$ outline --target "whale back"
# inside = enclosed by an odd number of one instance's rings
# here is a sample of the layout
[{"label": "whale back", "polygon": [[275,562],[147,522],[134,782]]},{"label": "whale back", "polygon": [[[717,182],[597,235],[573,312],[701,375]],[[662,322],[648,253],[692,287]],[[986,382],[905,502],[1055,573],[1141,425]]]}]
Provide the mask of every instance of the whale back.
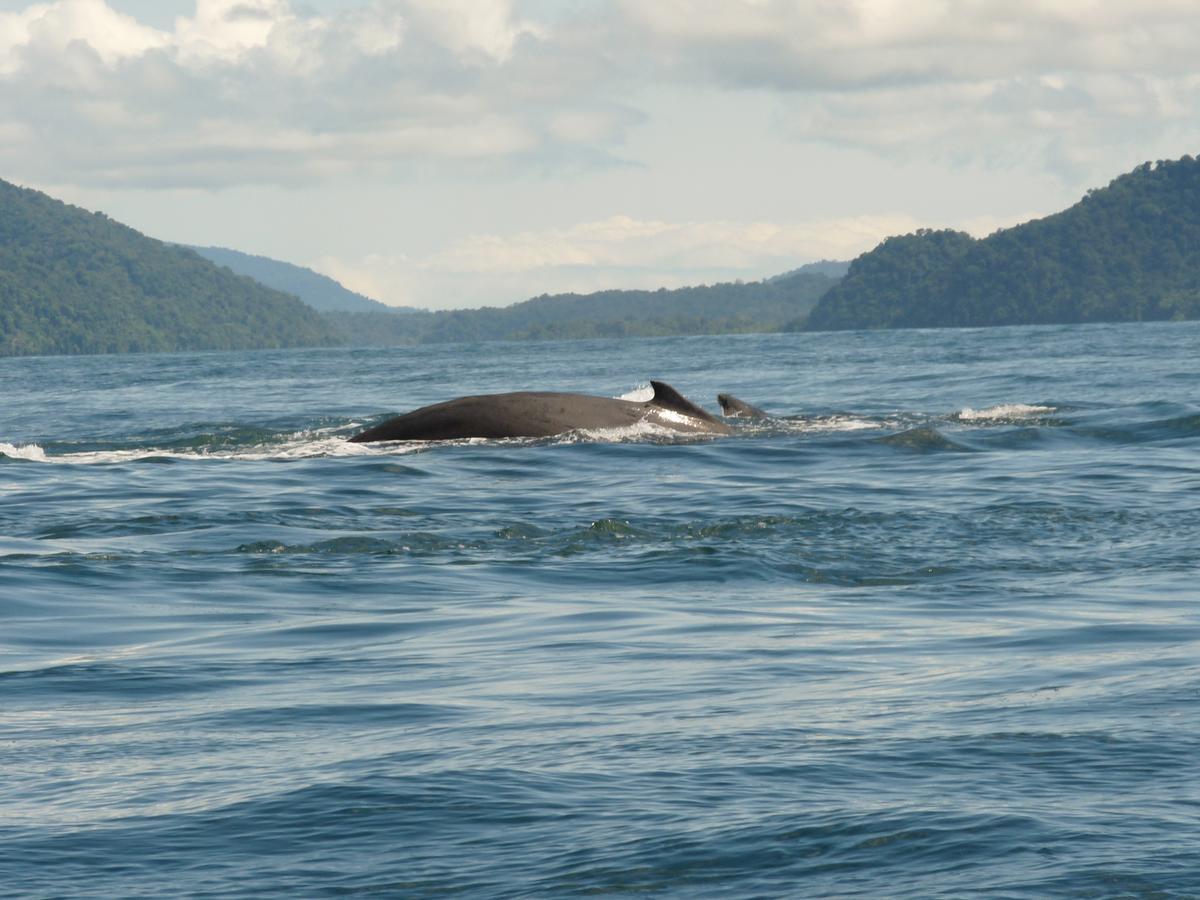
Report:
[{"label": "whale back", "polygon": [[590,395],[552,392],[520,392],[462,397],[423,407],[388,420],[351,438],[351,442],[448,440],[470,438],[546,437],[581,429],[590,430],[628,427],[643,421],[656,411],[668,411],[687,418],[666,421],[656,417],[655,423],[686,433],[730,433],[730,427],[684,397],[667,384],[651,381],[655,396],[645,403]]},{"label": "whale back", "polygon": [[617,427],[635,423],[639,417],[641,404],[577,394],[546,392],[515,392],[503,394],[467,396],[423,407],[389,420],[350,439],[354,442],[482,438],[546,437],[579,428]]}]

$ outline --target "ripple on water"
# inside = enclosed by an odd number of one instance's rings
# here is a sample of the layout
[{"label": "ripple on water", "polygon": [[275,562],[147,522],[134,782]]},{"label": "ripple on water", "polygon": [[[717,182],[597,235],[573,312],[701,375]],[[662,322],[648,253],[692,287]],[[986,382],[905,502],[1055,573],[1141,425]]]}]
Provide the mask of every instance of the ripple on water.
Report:
[{"label": "ripple on water", "polygon": [[[1194,600],[1199,517],[1193,325],[726,337],[456,347],[0,361],[0,763],[0,885],[15,896],[240,896],[374,894],[514,897],[583,895],[963,897],[1196,896],[1200,879],[1195,831],[1199,628]],[[720,440],[676,441],[654,434],[406,446],[355,446],[344,439],[364,421],[450,395],[544,385],[618,395],[649,376],[664,373],[697,399],[728,390],[777,414]]]}]

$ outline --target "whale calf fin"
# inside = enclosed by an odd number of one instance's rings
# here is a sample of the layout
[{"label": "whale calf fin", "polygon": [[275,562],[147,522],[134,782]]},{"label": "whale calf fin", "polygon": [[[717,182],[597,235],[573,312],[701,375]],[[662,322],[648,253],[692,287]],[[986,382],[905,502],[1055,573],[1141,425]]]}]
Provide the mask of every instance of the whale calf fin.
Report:
[{"label": "whale calf fin", "polygon": [[717,398],[723,414],[728,417],[755,418],[769,418],[768,414],[762,410],[730,394],[720,393]]},{"label": "whale calf fin", "polygon": [[714,422],[718,421],[712,415],[686,398],[675,389],[665,383],[651,380],[650,384],[654,391],[654,395],[648,402],[649,404],[708,422]]}]

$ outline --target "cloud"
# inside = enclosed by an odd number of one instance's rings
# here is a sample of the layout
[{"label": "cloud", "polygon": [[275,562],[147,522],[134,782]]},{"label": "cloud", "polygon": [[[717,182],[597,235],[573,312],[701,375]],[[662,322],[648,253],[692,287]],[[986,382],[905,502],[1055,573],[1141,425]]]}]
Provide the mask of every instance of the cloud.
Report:
[{"label": "cloud", "polygon": [[547,35],[547,29],[536,24],[514,20],[510,3],[505,0],[411,0],[410,9],[413,16],[434,36],[460,58],[468,62],[475,60],[503,63],[511,58],[517,41],[523,34],[541,38]]},{"label": "cloud", "polygon": [[365,0],[319,15],[297,0],[201,0],[169,30],[151,28],[97,0],[46,0],[0,15],[0,117],[23,130],[21,143],[0,142],[0,167],[31,181],[101,185],[212,187],[269,182],[289,186],[358,173],[377,178],[411,177],[432,168],[461,174],[590,167],[621,161],[627,139],[649,116],[646,86],[670,85],[691,93],[751,91],[776,98],[776,133],[794,141],[861,148],[899,158],[967,160],[997,165],[1054,167],[1075,180],[1117,170],[1160,147],[1200,141],[1194,49],[1200,42],[1200,9],[1190,0],[844,0],[606,0],[562,6],[550,20],[543,4],[517,5],[518,0]]},{"label": "cloud", "polygon": [[210,61],[235,62],[253,50],[267,47],[274,33],[281,37],[293,20],[286,0],[197,0],[195,16],[178,18],[171,40],[177,59],[184,64]]},{"label": "cloud", "polygon": [[35,4],[17,13],[0,13],[0,76],[14,74],[31,58],[65,54],[75,44],[86,45],[104,64],[112,66],[122,60],[140,56],[169,42],[166,34],[138,23],[135,19],[112,10],[103,0],[60,0],[60,2]]},{"label": "cloud", "polygon": [[615,0],[623,31],[633,36],[629,51],[652,61],[655,77],[727,91],[764,91],[779,97],[779,128],[793,139],[864,148],[896,156],[984,161],[1003,165],[1038,163],[1075,170],[1076,178],[1095,178],[1095,167],[1084,162],[1112,155],[1123,161],[1136,144],[1147,157],[1167,138],[1186,147],[1200,138],[1196,115],[1200,102],[1194,49],[1200,42],[1200,8],[1186,0],[962,0],[847,0],[841,4],[814,0]]},{"label": "cloud", "polygon": [[837,4],[821,0],[660,0],[652,4],[631,0],[615,0],[623,26],[671,70],[691,78],[701,74],[723,86],[805,91],[935,82],[969,82],[1059,72],[1189,74],[1193,69],[1195,39],[1200,31],[1200,12],[1186,0],[1147,0],[1137,3],[1103,0],[850,0]]},{"label": "cloud", "polygon": [[386,179],[418,173],[426,166],[486,171],[560,158],[596,159],[637,117],[591,90],[574,91],[580,82],[546,75],[574,65],[563,62],[569,47],[550,41],[548,29],[517,17],[509,0],[373,0],[322,17],[286,0],[198,0],[193,15],[179,17],[169,32],[146,27],[110,8],[103,0],[53,0],[0,16],[0,118],[21,126],[38,152],[30,155],[0,141],[0,164],[6,172],[36,182],[89,186],[216,187],[266,183],[297,185],[354,174]]}]

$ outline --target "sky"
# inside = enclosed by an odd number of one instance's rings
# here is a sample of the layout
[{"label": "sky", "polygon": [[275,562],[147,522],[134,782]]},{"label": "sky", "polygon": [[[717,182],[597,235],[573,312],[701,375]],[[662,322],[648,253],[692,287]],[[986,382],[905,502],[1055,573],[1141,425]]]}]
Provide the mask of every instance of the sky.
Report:
[{"label": "sky", "polygon": [[504,305],[544,293],[756,280],[821,259],[851,259],[889,235],[950,226],[979,235],[1063,208],[1141,162],[1200,153],[1200,4],[1190,0],[315,0],[0,0],[0,177],[111,216],[157,239],[230,248],[309,266],[387,304],[439,308]]}]

